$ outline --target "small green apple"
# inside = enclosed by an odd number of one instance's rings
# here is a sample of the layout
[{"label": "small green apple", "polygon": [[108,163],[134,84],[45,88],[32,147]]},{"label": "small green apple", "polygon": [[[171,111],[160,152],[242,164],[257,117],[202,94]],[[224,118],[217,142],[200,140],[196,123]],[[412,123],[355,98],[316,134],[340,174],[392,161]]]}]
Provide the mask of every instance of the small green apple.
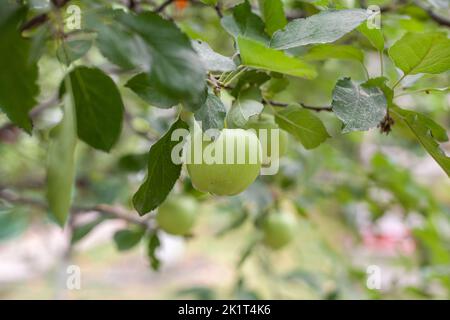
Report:
[{"label": "small green apple", "polygon": [[[186,166],[194,187],[200,191],[204,192],[208,192],[215,195],[235,195],[240,193],[246,189],[252,184],[259,174],[261,166],[261,145],[255,133],[241,129],[224,129],[216,140],[204,142],[200,149],[203,157],[201,163],[196,163],[191,159]],[[195,139],[190,138],[186,150],[194,150],[193,144]],[[206,155],[212,155],[220,161],[211,162],[206,159]],[[239,161],[238,153],[245,154],[245,161]],[[231,157],[229,150],[230,145],[234,151],[234,157]],[[219,159],[218,154],[222,154],[224,159]]]},{"label": "small green apple", "polygon": [[187,235],[193,227],[198,210],[198,204],[193,198],[185,196],[178,196],[167,200],[158,208],[158,212],[156,216],[156,220],[160,228],[168,233],[176,235]]},{"label": "small green apple", "polygon": [[296,222],[293,216],[286,212],[272,212],[264,219],[261,225],[264,237],[263,241],[265,245],[273,249],[279,249],[285,246],[292,241],[295,235],[295,228]]}]

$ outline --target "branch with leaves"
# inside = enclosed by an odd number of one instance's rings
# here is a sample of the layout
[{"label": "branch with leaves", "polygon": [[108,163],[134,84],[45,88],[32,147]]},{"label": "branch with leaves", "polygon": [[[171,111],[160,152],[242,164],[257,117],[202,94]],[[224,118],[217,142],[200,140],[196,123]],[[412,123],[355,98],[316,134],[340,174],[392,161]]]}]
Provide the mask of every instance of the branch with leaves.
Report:
[{"label": "branch with leaves", "polygon": [[[185,175],[182,164],[172,161],[172,152],[178,145],[178,141],[172,141],[172,134],[201,122],[204,130],[216,129],[222,132],[220,139],[258,125],[280,130],[282,135],[289,135],[301,148],[311,151],[332,138],[323,119],[329,117],[342,124],[342,134],[378,129],[386,133],[400,126],[409,130],[446,174],[450,176],[450,160],[439,144],[448,140],[446,130],[429,117],[417,111],[400,108],[396,103],[406,79],[422,74],[437,76],[450,70],[450,40],[439,26],[448,26],[446,19],[438,16],[429,7],[424,8],[431,18],[423,33],[401,31],[392,46],[385,39],[385,31],[371,23],[375,13],[360,8],[328,9],[312,4],[300,8],[286,7],[282,0],[259,1],[254,8],[248,0],[227,9],[220,1],[195,1],[198,6],[184,17],[184,10],[166,10],[174,2],[122,1],[121,9],[100,1],[83,2],[83,10],[90,15],[78,30],[69,30],[64,6],[70,1],[53,1],[49,10],[31,18],[29,5],[3,1],[0,6],[0,50],[16,58],[15,64],[0,58],[0,106],[10,122],[0,129],[0,138],[15,127],[34,135],[33,122],[48,107],[59,105],[64,116],[51,131],[45,131],[47,147],[47,203],[48,209],[61,226],[65,226],[71,212],[78,211],[72,203],[72,195],[77,172],[76,151],[81,141],[91,150],[109,153],[120,145],[124,122],[150,148],[142,165],[138,160],[137,169],[147,173],[132,199],[134,209],[143,217],[171,200],[174,187],[181,177],[189,176],[190,189],[229,197],[242,192],[256,180],[264,164],[260,163],[247,167],[245,172],[220,171],[222,167],[188,167]],[[129,245],[147,235],[153,263],[157,264],[153,253],[158,244],[154,223],[138,217],[122,207],[99,205],[85,210],[91,210],[138,225],[138,230],[129,230],[117,236]],[[40,89],[38,65],[41,59],[59,63],[64,78],[54,86],[55,97],[41,104],[37,104]],[[210,44],[197,38],[203,37],[183,19],[197,16],[203,9],[211,15],[223,43]],[[135,112],[149,126],[158,114],[166,113],[169,117],[151,133],[135,129],[133,122]],[[326,63],[331,60],[345,60],[355,64],[358,71],[350,72],[344,67],[337,76],[328,74]],[[401,2],[382,9],[397,17]],[[369,70],[367,60],[374,55],[379,66],[375,72]],[[13,202],[26,203],[28,199],[2,194]],[[333,79],[333,90],[325,89],[321,82]],[[231,178],[246,181],[227,185]],[[217,52],[218,48],[231,54],[225,55]],[[211,181],[212,177],[220,177],[222,181]],[[247,139],[260,139],[251,135]]]}]

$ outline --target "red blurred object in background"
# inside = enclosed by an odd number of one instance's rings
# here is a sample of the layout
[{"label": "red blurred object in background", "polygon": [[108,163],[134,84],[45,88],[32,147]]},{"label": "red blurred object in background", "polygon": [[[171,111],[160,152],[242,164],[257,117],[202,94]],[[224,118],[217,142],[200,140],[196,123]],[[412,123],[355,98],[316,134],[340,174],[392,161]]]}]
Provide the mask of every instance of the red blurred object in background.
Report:
[{"label": "red blurred object in background", "polygon": [[176,0],[175,3],[175,8],[176,6],[177,10],[182,11],[187,8],[187,7],[189,4],[189,0]]}]

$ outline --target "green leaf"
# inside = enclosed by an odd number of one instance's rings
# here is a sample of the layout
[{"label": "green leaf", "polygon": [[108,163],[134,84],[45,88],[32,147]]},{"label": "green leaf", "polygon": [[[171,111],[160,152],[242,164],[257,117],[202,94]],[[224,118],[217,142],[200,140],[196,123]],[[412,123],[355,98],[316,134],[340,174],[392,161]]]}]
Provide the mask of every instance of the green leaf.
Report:
[{"label": "green leaf", "polygon": [[219,237],[223,236],[236,229],[243,225],[249,216],[247,212],[245,210],[241,210],[237,212],[236,217],[233,218],[228,224],[218,231],[215,235]]},{"label": "green leaf", "polygon": [[0,107],[14,124],[24,129],[26,132],[31,133],[32,127],[32,123],[28,115],[29,111],[37,104],[35,98],[40,90],[36,83],[38,76],[38,68],[31,58],[31,43],[22,37],[19,31],[19,28],[27,13],[26,7],[18,5],[11,1],[1,1],[0,6]]},{"label": "green leaf", "polygon": [[245,65],[254,68],[277,72],[288,75],[310,79],[314,78],[317,74],[314,67],[296,58],[289,56],[283,52],[272,49],[259,42],[249,39],[238,37],[238,44],[241,56],[242,62]]},{"label": "green leaf", "polygon": [[239,36],[241,36],[255,40],[263,43],[268,44],[270,40],[269,36],[265,32],[265,25],[261,18],[257,15],[253,13],[250,5],[247,0],[246,1],[234,7],[233,10],[232,15],[224,16],[221,21],[223,28],[230,34],[236,38]]},{"label": "green leaf", "polygon": [[370,129],[377,126],[385,117],[387,108],[387,101],[385,96],[381,89],[364,84],[360,85],[354,82],[349,78],[345,78],[338,81],[334,89],[332,107],[335,114],[344,124],[343,133],[347,133],[353,131],[361,131]]},{"label": "green leaf", "polygon": [[362,33],[369,41],[373,47],[377,49],[379,51],[383,51],[385,43],[383,33],[380,27],[380,29],[375,28],[369,29],[366,23],[362,23],[358,28],[358,31]]},{"label": "green leaf", "polygon": [[[63,226],[67,220],[69,213],[72,199],[72,195],[75,172],[75,149],[77,140],[76,133],[76,121],[73,101],[73,97],[69,89],[65,96],[64,113],[63,117],[59,125],[52,130],[50,134],[51,137],[48,152],[47,177],[47,198],[51,215],[55,218],[58,223]],[[71,82],[66,79],[67,86]]]},{"label": "green leaf", "polygon": [[191,297],[196,300],[213,300],[217,299],[217,297],[216,292],[212,289],[207,287],[199,286],[196,286],[188,288],[179,290],[176,294],[177,296],[181,296],[182,297],[187,296]]},{"label": "green leaf", "polygon": [[71,40],[73,41],[68,41],[58,47],[56,54],[59,61],[64,64],[69,65],[73,62],[81,58],[88,52],[92,45],[92,40]]},{"label": "green leaf", "polygon": [[249,70],[240,76],[234,88],[231,93],[234,97],[238,97],[241,93],[241,91],[246,90],[250,88],[259,88],[263,84],[270,80],[271,78],[265,71],[255,70]]},{"label": "green leaf", "polygon": [[275,121],[280,127],[282,129],[288,132],[298,140],[307,149],[312,149],[317,147],[328,138],[330,137],[325,127],[320,119],[307,110],[297,105],[291,105],[275,113]]},{"label": "green leaf", "polygon": [[149,236],[148,241],[147,254],[149,258],[152,269],[156,271],[159,270],[160,266],[160,261],[157,256],[156,253],[157,250],[160,246],[160,241],[156,231]]},{"label": "green leaf", "polygon": [[71,244],[75,244],[81,240],[86,236],[101,223],[106,220],[108,219],[103,216],[101,216],[89,222],[76,227],[74,229],[71,236]]},{"label": "green leaf", "polygon": [[142,228],[139,228],[135,229],[128,229],[120,230],[115,233],[113,238],[117,249],[120,251],[124,251],[129,250],[136,246],[141,240],[145,233],[145,230]]},{"label": "green leaf", "polygon": [[390,108],[390,109],[395,118],[403,122],[410,129],[417,139],[427,151],[442,168],[450,178],[450,159],[440,147],[438,142],[443,142],[448,141],[446,130],[440,126],[431,119],[419,113],[399,108],[397,105]]},{"label": "green leaf", "polygon": [[386,98],[388,106],[392,105],[392,103],[394,96],[394,92],[391,88],[387,86],[388,79],[385,77],[378,77],[376,78],[372,78],[366,81],[364,84],[365,87],[378,87],[384,94]]},{"label": "green leaf", "polygon": [[261,240],[259,235],[258,235],[256,236],[255,236],[251,239],[250,240],[244,248],[237,263],[236,267],[239,268],[243,266],[243,265],[248,259],[254,251],[254,250]]},{"label": "green leaf", "polygon": [[144,169],[146,166],[148,162],[148,153],[144,153],[142,154],[128,154],[121,157],[118,162],[118,168],[126,172],[137,172]]},{"label": "green leaf", "polygon": [[[142,40],[114,20],[110,21],[101,20],[95,23],[93,27],[97,32],[96,44],[103,56],[107,58],[112,63],[120,67],[125,70],[128,70],[136,68],[148,71],[151,58],[150,54],[146,50]],[[117,15],[117,12],[112,11],[112,16]]]},{"label": "green leaf", "polygon": [[269,35],[273,35],[276,31],[285,27],[287,23],[287,20],[284,13],[283,6],[283,2],[280,0],[259,0],[259,6],[264,20],[266,25],[266,30]]},{"label": "green leaf", "polygon": [[218,1],[219,0],[199,0],[203,3],[209,5],[216,5]]},{"label": "green leaf", "polygon": [[361,9],[335,10],[319,12],[321,13],[302,19],[297,19],[288,23],[284,30],[280,30],[273,35],[271,42],[271,47],[278,49],[287,49],[311,44],[322,43],[328,43],[333,42],[355,29],[363,22],[371,16],[369,12]]},{"label": "green leaf", "polygon": [[172,132],[177,129],[187,129],[188,125],[179,118],[164,136],[152,146],[149,152],[148,165],[148,170],[146,179],[133,198],[133,205],[140,215],[144,215],[159,206],[165,199],[173,187],[181,172],[181,164],[176,164],[172,161],[171,154],[173,148],[181,142],[171,140]]},{"label": "green leaf", "polygon": [[201,121],[202,125],[202,130],[205,131],[211,128],[218,129],[223,129],[224,125],[225,115],[226,117],[226,111],[225,107],[222,102],[218,97],[211,93],[209,93],[206,101],[201,108],[194,113],[194,116],[197,121]]},{"label": "green leaf", "polygon": [[30,214],[21,208],[13,208],[15,207],[8,208],[0,207],[0,241],[4,241],[18,236],[24,232],[28,226],[30,221]]},{"label": "green leaf", "polygon": [[261,100],[259,92],[254,86],[240,93],[239,97],[237,98],[228,112],[226,119],[227,126],[230,128],[244,128],[251,117],[258,115],[261,113],[264,107],[262,103],[260,102]]},{"label": "green leaf", "polygon": [[279,77],[281,78],[272,78],[267,82],[263,84],[261,88],[262,90],[263,95],[265,99],[270,100],[274,98],[276,94],[277,94],[285,90],[289,85],[289,80],[284,77]]},{"label": "green leaf", "polygon": [[117,141],[121,133],[124,107],[120,93],[114,81],[100,69],[81,66],[71,71],[69,75],[71,82],[76,113],[77,129],[79,138],[94,148],[105,151],[109,151]]},{"label": "green leaf", "polygon": [[429,32],[427,33],[407,33],[390,48],[389,55],[397,67],[403,71],[405,75],[412,75],[420,73],[438,74],[450,70],[450,40],[445,33],[433,32]]},{"label": "green leaf", "polygon": [[415,181],[409,169],[400,166],[390,161],[388,157],[379,152],[374,154],[371,160],[371,179],[379,187],[390,192],[403,207],[406,210],[415,210],[419,212],[425,213],[430,207],[434,206],[432,197],[429,194],[426,188]]},{"label": "green leaf", "polygon": [[322,284],[321,284],[323,280],[316,273],[303,269],[299,269],[290,272],[284,275],[283,274],[283,279],[289,282],[298,281],[304,282],[307,285],[316,292],[321,293],[322,293]]},{"label": "green leaf", "polygon": [[137,15],[130,13],[129,14],[123,13],[118,15],[117,20],[121,23],[131,32],[139,36],[151,57],[151,65],[149,73],[149,80],[152,86],[160,95],[172,98],[184,103],[193,111],[200,106],[204,102],[206,89],[206,72],[201,61],[186,35],[182,33],[172,21],[165,20],[158,14],[146,11]]},{"label": "green leaf", "polygon": [[353,46],[346,45],[321,44],[323,45],[317,45],[311,48],[308,52],[303,58],[306,60],[323,60],[334,59],[351,60],[355,60],[362,63],[364,62],[364,54],[362,50]]},{"label": "green leaf", "polygon": [[198,40],[191,40],[192,44],[199,56],[206,69],[209,71],[218,71],[225,72],[232,71],[236,69],[236,65],[232,59],[223,55],[219,54],[212,50],[208,43]]},{"label": "green leaf", "polygon": [[163,91],[157,90],[152,83],[150,76],[146,73],[140,73],[135,76],[128,81],[125,86],[129,88],[134,92],[142,99],[146,102],[153,106],[160,108],[170,108],[178,104],[178,100],[171,95],[167,94]]}]

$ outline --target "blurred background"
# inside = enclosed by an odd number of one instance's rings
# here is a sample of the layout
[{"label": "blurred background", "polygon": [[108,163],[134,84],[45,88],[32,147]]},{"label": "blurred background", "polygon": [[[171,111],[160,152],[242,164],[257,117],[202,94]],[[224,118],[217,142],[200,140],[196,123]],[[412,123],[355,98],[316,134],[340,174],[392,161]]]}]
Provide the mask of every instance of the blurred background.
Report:
[{"label": "blurred background", "polygon": [[[178,237],[159,232],[161,245],[155,252],[161,263],[159,272],[151,268],[146,241],[141,241],[127,251],[114,241],[115,233],[133,224],[128,219],[119,219],[86,209],[74,215],[64,231],[48,218],[45,206],[45,166],[49,131],[61,118],[60,108],[52,106],[39,113],[32,137],[8,126],[4,113],[0,115],[0,299],[176,299],[180,298],[223,299],[450,299],[450,181],[444,172],[413,138],[398,124],[388,136],[376,130],[341,135],[341,123],[331,113],[318,113],[332,137],[316,149],[307,151],[291,138],[287,155],[282,160],[278,175],[261,177],[243,194],[233,197],[217,197],[193,191],[185,169],[170,197],[188,194],[199,202],[200,209],[194,230],[189,237]],[[78,167],[74,207],[91,208],[99,204],[119,206],[127,217],[137,215],[132,209],[131,198],[145,177],[146,155],[154,138],[163,135],[174,118],[174,111],[157,109],[147,105],[129,90],[121,86],[128,114],[119,143],[109,154],[93,150],[80,142],[77,151]],[[312,105],[329,105],[336,80],[346,76],[361,82],[366,76],[358,62],[335,60],[317,63],[319,78],[309,81],[289,78],[287,88],[272,98],[277,101],[297,101]],[[190,37],[207,41],[215,51],[230,57],[233,53],[233,40],[220,28],[219,19],[211,8],[192,4],[185,8],[169,7],[167,11]],[[259,244],[255,217],[276,202],[296,217],[295,238],[286,248],[275,251]],[[437,28],[418,8],[405,6],[400,12],[382,14],[383,31],[389,46],[407,31],[420,32]],[[448,130],[450,126],[450,96],[446,91],[400,96],[396,100],[399,106],[427,114]],[[53,99],[64,74],[50,44],[40,62],[41,104]],[[339,41],[350,42],[366,51],[365,63],[370,75],[377,75],[380,69],[378,56],[360,34],[354,32]],[[117,73],[93,45],[80,62],[102,67],[122,86],[131,75]],[[406,84],[411,92],[415,88],[448,86],[450,76],[450,75],[408,77]],[[78,266],[81,276],[80,289],[69,290],[67,286],[68,266]],[[286,7],[300,10],[311,10],[313,1],[286,1]],[[373,288],[367,283],[374,271],[380,275],[380,288]],[[395,78],[397,72],[386,58],[386,73]],[[226,7],[239,1],[224,1]],[[450,153],[450,142],[442,147]],[[388,1],[367,1],[381,5]]]}]

